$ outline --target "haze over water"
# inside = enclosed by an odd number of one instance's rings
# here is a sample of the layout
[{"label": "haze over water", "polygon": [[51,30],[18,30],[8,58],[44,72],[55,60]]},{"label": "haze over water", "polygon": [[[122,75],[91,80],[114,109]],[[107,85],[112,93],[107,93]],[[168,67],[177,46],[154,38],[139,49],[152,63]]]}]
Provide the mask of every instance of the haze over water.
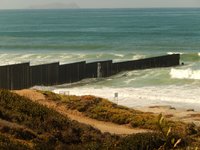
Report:
[{"label": "haze over water", "polygon": [[68,89],[68,85],[51,87],[51,89],[64,88],[72,94],[92,94],[112,99],[115,92],[119,92],[119,104],[126,105],[132,107],[138,107],[148,105],[165,104],[177,107],[192,108],[200,109],[200,87],[200,25],[200,9],[194,8],[185,8],[179,9],[175,8],[173,9],[80,9],[58,10],[0,10],[0,64],[9,64],[29,61],[33,64],[37,64],[58,61],[64,63],[85,60],[89,61],[94,60],[99,60],[112,59],[116,61],[131,60],[154,56],[176,53],[181,53],[181,59],[186,65],[174,68],[164,68],[125,72],[106,79],[100,79],[90,82],[86,79],[87,84],[79,85],[72,89]]}]

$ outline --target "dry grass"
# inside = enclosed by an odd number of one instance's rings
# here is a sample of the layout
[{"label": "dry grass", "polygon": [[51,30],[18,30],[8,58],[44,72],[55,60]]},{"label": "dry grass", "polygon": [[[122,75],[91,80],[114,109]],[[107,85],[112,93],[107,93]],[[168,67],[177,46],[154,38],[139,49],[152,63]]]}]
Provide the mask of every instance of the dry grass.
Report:
[{"label": "dry grass", "polygon": [[[46,99],[51,100],[53,96],[53,100],[59,102],[64,103],[68,109],[77,110],[82,113],[89,117],[99,120],[117,123],[118,124],[127,124],[133,126],[131,127],[136,127],[155,130],[156,132],[160,132],[160,129],[158,127],[158,119],[159,117],[151,113],[146,113],[125,107],[121,106],[119,106],[105,99],[89,95],[85,96],[69,96],[59,95],[54,93],[48,92],[43,92],[41,93],[45,93]],[[188,128],[188,124],[182,122],[176,121],[172,121],[166,118],[163,124],[162,125],[162,131],[167,132],[171,126],[171,134],[167,140],[168,142],[169,140],[174,138],[178,138],[182,139],[181,146],[186,147],[187,144],[198,143],[194,141],[199,138],[198,137],[199,129],[197,132],[193,132],[194,128],[196,128],[196,126]],[[169,118],[173,116],[174,115],[168,115]],[[141,137],[145,136],[143,133]],[[169,148],[170,144],[168,143]],[[193,141],[195,142],[190,142]]]},{"label": "dry grass", "polygon": [[57,101],[59,101],[66,104],[67,109],[77,110],[83,113],[87,116],[91,118],[103,121],[107,121],[119,124],[129,124],[133,127],[136,127],[148,129],[156,129],[157,127],[157,116],[156,116],[151,113],[143,113],[143,112],[132,109],[130,109],[126,107],[117,105],[114,103],[108,101],[108,100],[101,98],[88,95],[89,96],[63,96],[59,95],[49,92],[43,92],[47,99]]},{"label": "dry grass", "polygon": [[[87,116],[94,119],[111,122],[119,124],[128,124],[133,127],[141,128],[146,129],[157,130],[158,117],[159,116],[154,114],[146,112],[146,113],[136,110],[132,109],[122,106],[120,106],[105,99],[89,95],[85,96],[68,96],[60,95],[50,92],[43,92],[45,91],[41,92],[46,96],[47,99],[55,101],[64,103],[68,109],[77,110],[83,113]],[[166,123],[166,130],[167,130],[169,126],[173,126],[176,130],[180,129],[181,132],[184,132],[183,128],[185,127],[185,124],[181,122],[174,122],[170,121]],[[170,115],[166,117],[172,117]]]}]

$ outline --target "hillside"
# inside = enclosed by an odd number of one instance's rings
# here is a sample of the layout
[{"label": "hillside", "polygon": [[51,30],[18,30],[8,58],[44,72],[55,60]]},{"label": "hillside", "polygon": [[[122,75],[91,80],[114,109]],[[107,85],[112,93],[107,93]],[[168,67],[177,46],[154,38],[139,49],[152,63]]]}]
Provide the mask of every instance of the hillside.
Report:
[{"label": "hillside", "polygon": [[[60,96],[50,92],[39,92],[31,90],[20,90],[22,91],[17,91],[18,94],[26,97],[31,99],[33,101],[48,107],[54,109],[61,114],[68,117],[72,120],[75,120],[81,123],[87,124],[92,126],[98,129],[102,132],[108,132],[114,134],[129,134],[138,133],[149,132],[149,130],[136,128],[131,128],[128,124],[122,125],[111,122],[112,121],[107,122],[87,116],[82,112],[81,112],[76,109],[71,109],[67,107],[67,103],[61,101],[61,97]],[[84,103],[87,104],[87,103],[88,102]]]},{"label": "hillside", "polygon": [[[175,132],[170,132],[170,135],[166,137],[162,132],[164,128],[158,125],[158,129],[153,123],[149,128],[147,122],[141,124],[137,124],[137,128],[147,128],[151,129],[151,133],[146,130],[141,130],[141,133],[131,134],[127,135],[115,134],[104,132],[87,124],[84,124],[77,121],[72,121],[70,115],[62,113],[59,106],[64,107],[71,111],[74,111],[82,115],[91,119],[104,121],[105,123],[109,121],[114,125],[121,124],[128,125],[128,121],[122,122],[124,121],[108,120],[113,118],[113,115],[104,119],[98,112],[94,112],[93,109],[98,106],[101,108],[101,103],[105,108],[105,114],[108,113],[106,106],[113,107],[115,114],[119,111],[123,118],[129,111],[143,118],[148,114],[139,112],[115,105],[105,100],[99,99],[99,103],[95,106],[93,102],[96,97],[80,97],[72,96],[68,97],[47,92],[36,91],[28,93],[28,91],[22,93],[27,97],[20,96],[12,92],[5,90],[0,90],[0,149],[74,149],[157,149],[164,145],[165,148],[173,147],[174,144],[170,142],[173,138],[176,141],[181,138],[181,142],[177,145],[180,147],[193,146],[198,146],[199,131],[194,127],[187,128],[187,125],[180,123],[174,123],[174,127],[185,129],[185,133],[179,134]],[[45,100],[47,105],[40,103]],[[152,115],[156,121],[157,116]],[[97,115],[91,116],[91,112]],[[42,100],[40,96],[43,96],[44,99]],[[131,130],[130,125],[127,129]],[[54,103],[58,104],[54,107]],[[191,134],[187,134],[189,130]],[[16,92],[20,94],[20,91]]]}]

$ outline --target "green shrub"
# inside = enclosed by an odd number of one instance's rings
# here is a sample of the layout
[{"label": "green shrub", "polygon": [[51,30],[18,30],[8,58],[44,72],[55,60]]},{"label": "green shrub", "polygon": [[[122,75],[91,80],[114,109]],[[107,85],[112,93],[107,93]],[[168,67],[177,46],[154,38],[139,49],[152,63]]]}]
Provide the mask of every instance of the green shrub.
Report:
[{"label": "green shrub", "polygon": [[4,133],[9,134],[18,139],[27,140],[31,140],[37,137],[37,135],[31,131],[27,129],[19,128],[12,128],[8,126],[5,126],[0,129],[1,133]]},{"label": "green shrub", "polygon": [[44,95],[51,98],[50,100],[56,101],[60,101],[61,97],[62,96],[49,91],[37,91],[40,92]]},{"label": "green shrub", "polygon": [[121,140],[118,146],[118,149],[121,150],[152,150],[157,149],[161,146],[163,145],[164,141],[162,140],[162,136],[160,134],[156,133],[138,133],[140,134],[132,135],[128,136],[122,139]]},{"label": "green shrub", "polygon": [[8,137],[4,135],[3,136],[0,132],[0,149],[5,150],[27,150],[31,149],[29,146],[23,143],[21,143],[15,140],[11,139]]},{"label": "green shrub", "polygon": [[[87,96],[60,96],[60,100],[60,102],[64,103],[68,109],[77,110],[83,113],[87,116],[91,118],[103,121],[110,121],[114,123],[121,124],[130,124],[134,127],[144,128],[149,129],[157,129],[157,117],[150,113],[145,113],[135,110],[122,106],[117,105],[105,99],[89,95]],[[49,92],[45,95],[48,100],[54,99],[54,97],[59,97],[59,96],[54,96],[57,94],[53,94]]]}]

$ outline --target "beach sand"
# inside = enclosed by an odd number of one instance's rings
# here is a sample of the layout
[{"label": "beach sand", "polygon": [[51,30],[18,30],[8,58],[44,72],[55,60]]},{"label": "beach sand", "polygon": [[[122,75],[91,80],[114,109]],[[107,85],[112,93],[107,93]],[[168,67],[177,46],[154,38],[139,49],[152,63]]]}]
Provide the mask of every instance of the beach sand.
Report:
[{"label": "beach sand", "polygon": [[170,118],[168,119],[180,121],[188,123],[193,123],[199,126],[200,126],[200,112],[196,111],[193,109],[184,109],[172,107],[169,105],[162,105],[164,106],[158,105],[160,106],[149,106],[138,108],[136,109],[144,112],[149,112],[157,114],[161,114],[166,118]]}]

